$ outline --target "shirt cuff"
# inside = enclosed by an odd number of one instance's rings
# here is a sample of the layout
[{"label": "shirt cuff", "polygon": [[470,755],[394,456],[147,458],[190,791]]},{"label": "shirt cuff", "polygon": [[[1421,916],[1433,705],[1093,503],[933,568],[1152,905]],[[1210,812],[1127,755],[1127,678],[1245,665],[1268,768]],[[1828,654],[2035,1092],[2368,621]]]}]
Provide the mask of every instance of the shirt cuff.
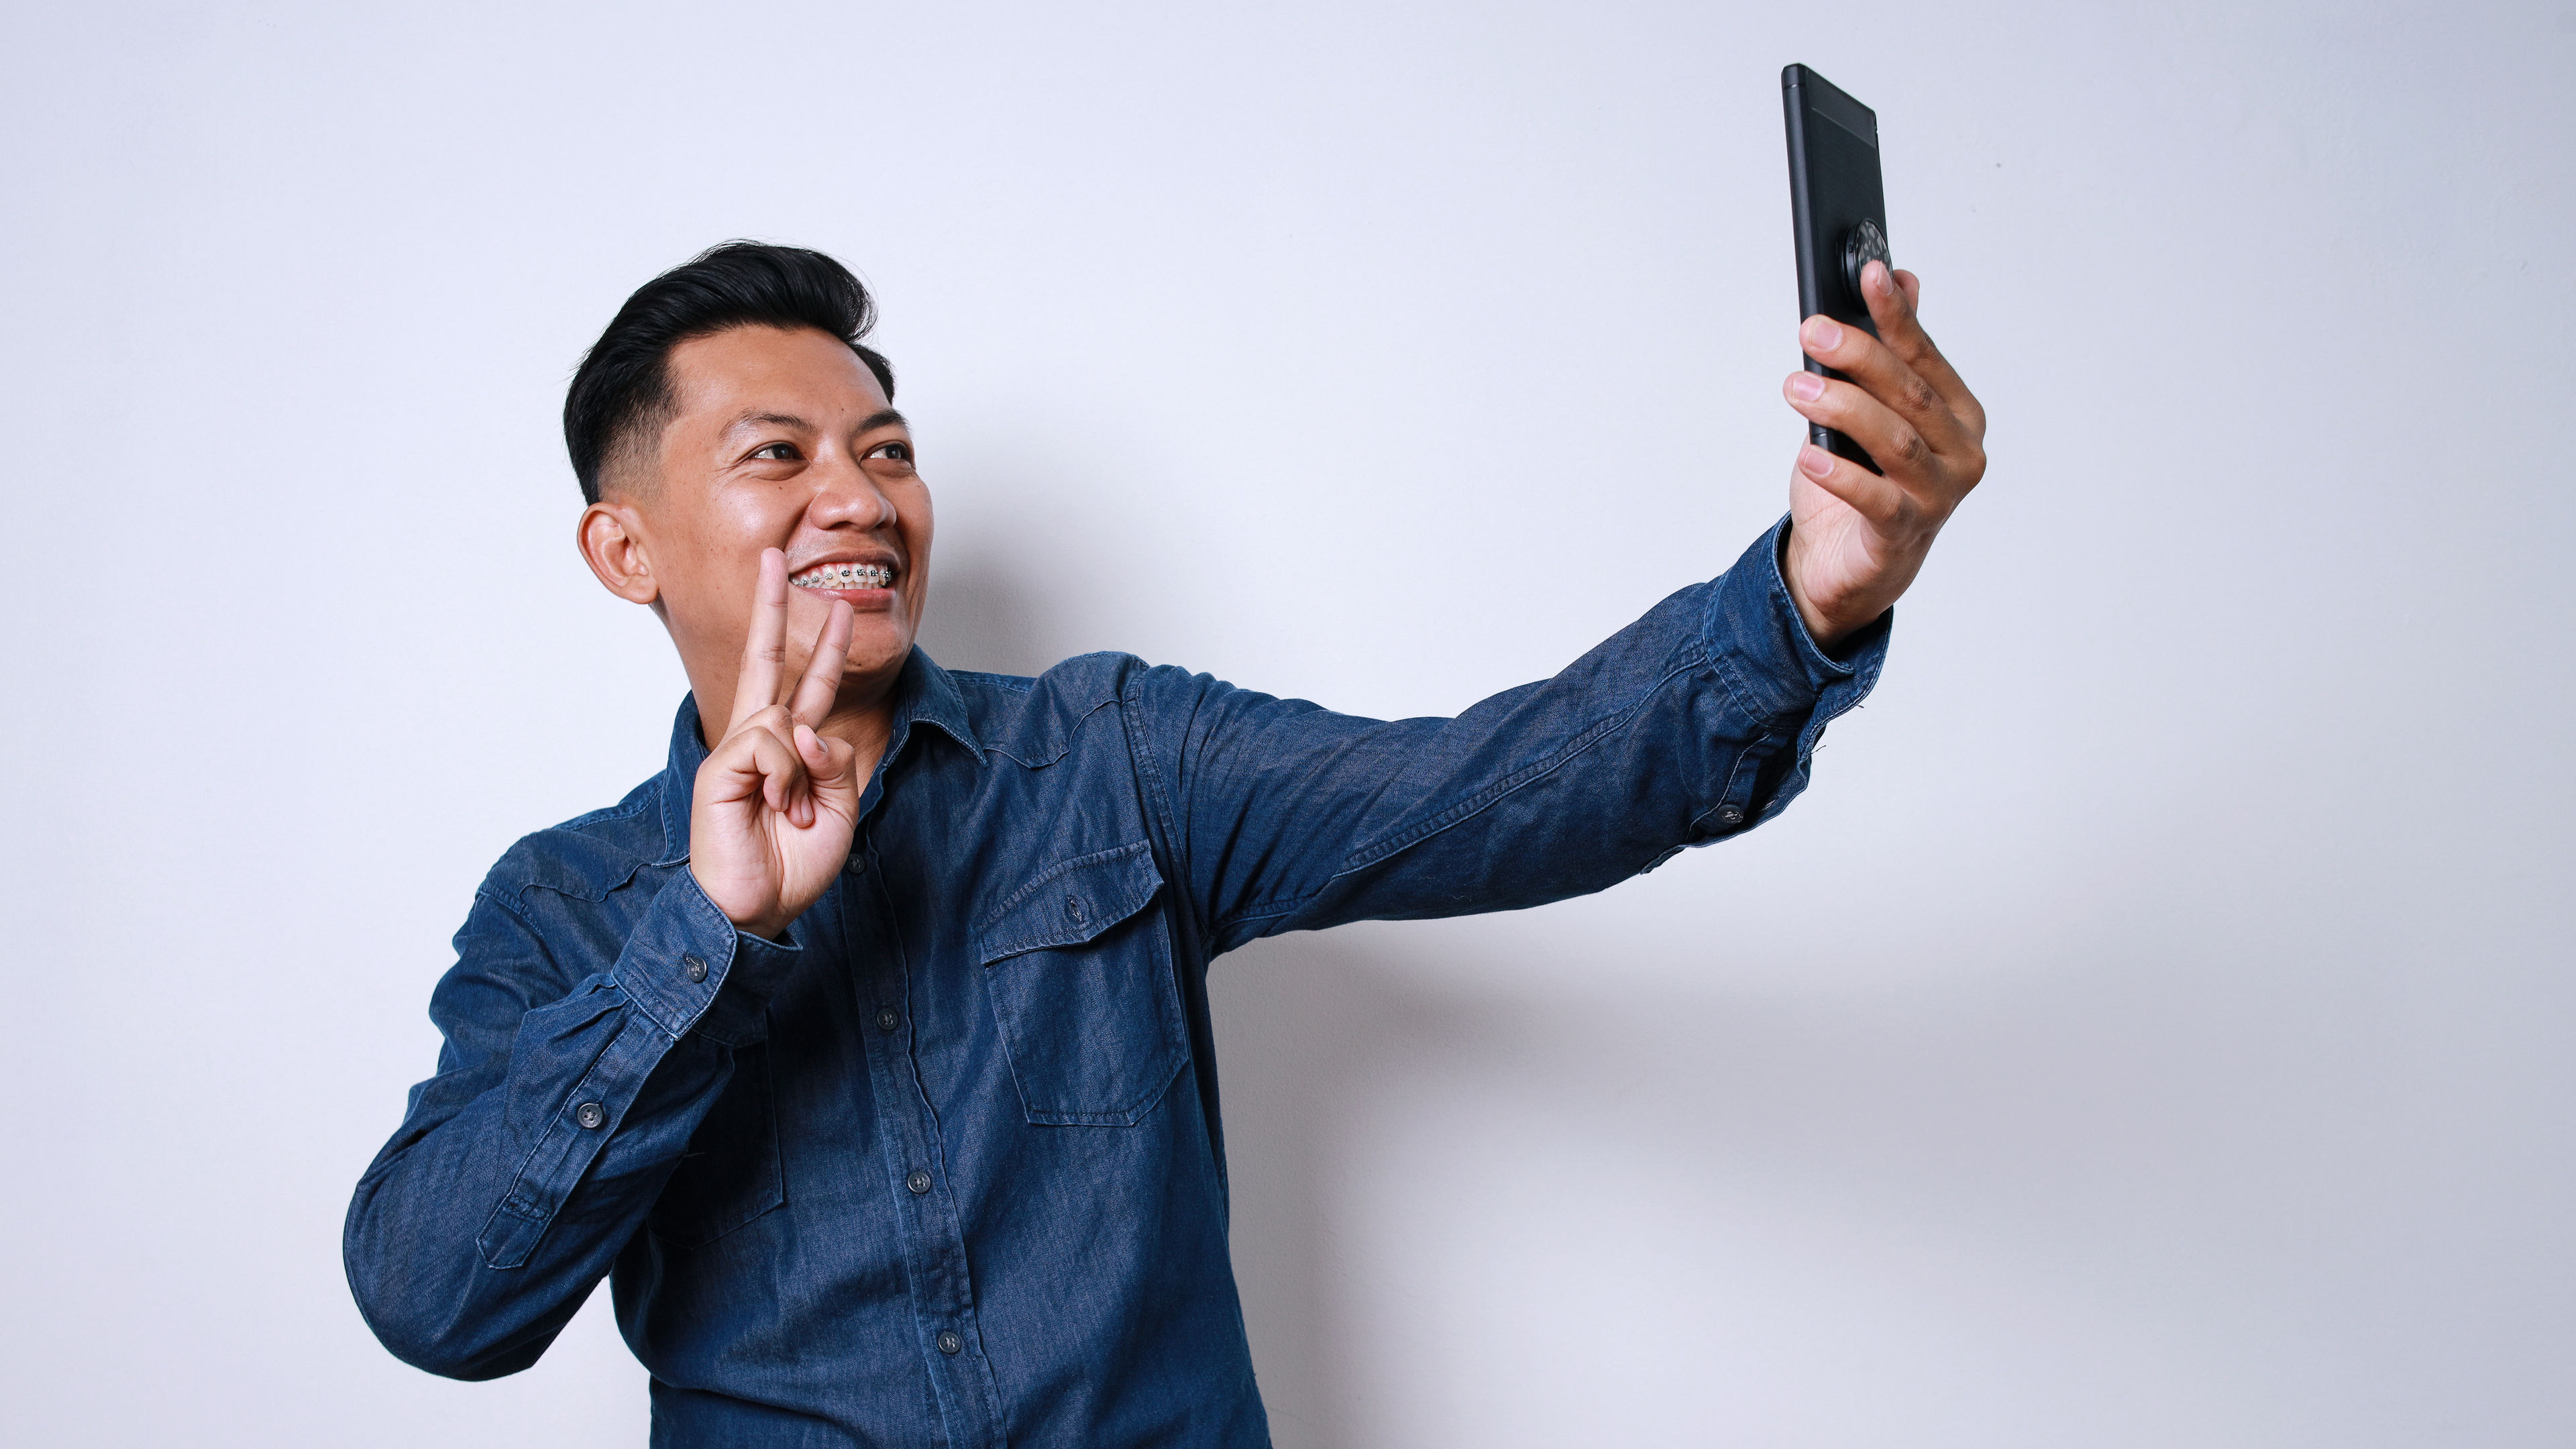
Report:
[{"label": "shirt cuff", "polygon": [[801,947],[742,933],[708,898],[685,865],[665,884],[632,933],[611,974],[630,1000],[674,1040],[694,1030],[730,1047],[746,1045],[766,1038],[765,1009],[770,997],[801,958]]},{"label": "shirt cuff", "polygon": [[1703,629],[1703,644],[1738,701],[1768,721],[1786,724],[1805,717],[1799,752],[1802,758],[1828,721],[1853,706],[1873,688],[1886,656],[1892,628],[1893,609],[1843,641],[1831,655],[1812,638],[1786,582],[1781,562],[1791,522],[1786,515],[1751,546],[1720,579]]}]

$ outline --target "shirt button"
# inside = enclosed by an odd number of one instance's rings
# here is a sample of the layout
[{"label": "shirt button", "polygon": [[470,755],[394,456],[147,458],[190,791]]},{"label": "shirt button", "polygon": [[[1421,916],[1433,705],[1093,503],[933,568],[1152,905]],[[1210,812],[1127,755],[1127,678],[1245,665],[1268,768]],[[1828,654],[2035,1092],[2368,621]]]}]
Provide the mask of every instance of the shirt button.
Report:
[{"label": "shirt button", "polygon": [[905,1179],[905,1185],[912,1193],[919,1195],[928,1193],[932,1185],[932,1178],[924,1171],[916,1170]]},{"label": "shirt button", "polygon": [[876,1021],[882,1030],[889,1032],[896,1031],[900,1024],[900,1017],[897,1011],[890,1007],[880,1008],[876,1016]]},{"label": "shirt button", "polygon": [[607,1114],[601,1103],[594,1101],[581,1103],[575,1110],[574,1117],[578,1125],[585,1130],[595,1130],[604,1124]]},{"label": "shirt button", "polygon": [[1745,812],[1741,806],[1729,804],[1719,808],[1715,813],[1715,819],[1721,826],[1732,827],[1742,824],[1745,818]]},{"label": "shirt button", "polygon": [[708,968],[701,958],[692,955],[683,957],[683,971],[687,979],[692,983],[699,983],[704,981],[708,973]]},{"label": "shirt button", "polygon": [[1067,896],[1065,906],[1068,917],[1077,922],[1083,920],[1085,915],[1085,907],[1080,898],[1073,896]]},{"label": "shirt button", "polygon": [[942,1331],[937,1336],[935,1341],[938,1348],[943,1354],[956,1355],[962,1351],[963,1342],[959,1335],[951,1331]]}]

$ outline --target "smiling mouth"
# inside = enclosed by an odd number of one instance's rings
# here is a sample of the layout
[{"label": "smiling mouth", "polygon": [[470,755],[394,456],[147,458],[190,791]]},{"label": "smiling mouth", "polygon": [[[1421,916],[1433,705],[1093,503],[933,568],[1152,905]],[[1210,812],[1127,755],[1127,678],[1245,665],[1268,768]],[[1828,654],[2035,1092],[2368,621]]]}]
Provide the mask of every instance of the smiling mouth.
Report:
[{"label": "smiling mouth", "polygon": [[795,587],[821,591],[885,589],[891,586],[895,572],[890,565],[872,563],[827,563],[791,575],[788,582]]}]

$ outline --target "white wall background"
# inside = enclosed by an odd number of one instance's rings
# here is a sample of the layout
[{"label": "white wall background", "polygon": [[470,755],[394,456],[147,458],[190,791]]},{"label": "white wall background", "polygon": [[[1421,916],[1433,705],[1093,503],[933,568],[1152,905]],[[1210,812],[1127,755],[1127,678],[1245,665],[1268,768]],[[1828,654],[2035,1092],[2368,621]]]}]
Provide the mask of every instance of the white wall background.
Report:
[{"label": "white wall background", "polygon": [[336,1249],[347,1189],[434,1058],[423,1008],[475,879],[516,834],[608,800],[657,767],[680,676],[659,632],[580,569],[555,415],[570,366],[632,286],[736,234],[825,247],[872,280],[942,512],[930,644],[949,663],[1016,670],[1111,646],[1360,712],[1443,712],[1553,668],[1672,588],[1715,571],[1778,512],[1798,427],[1776,392],[1796,353],[1776,72],[1804,59],[1880,108],[1897,256],[1927,276],[1927,319],[1991,406],[1993,469],[1906,606],[1882,689],[1832,733],[1811,795],[1778,824],[1594,899],[1515,916],[1290,938],[1219,963],[1243,1288],[1282,1445],[2534,1446],[2576,1443],[2576,978],[2570,975],[2569,587],[2576,10],[2526,5],[1828,6],[728,7],[12,6],[0,21],[0,427],[8,781],[0,931],[0,1437],[25,1445],[641,1443],[645,1384],[598,1301],[534,1371],[488,1386],[435,1381],[381,1353],[348,1303]]}]

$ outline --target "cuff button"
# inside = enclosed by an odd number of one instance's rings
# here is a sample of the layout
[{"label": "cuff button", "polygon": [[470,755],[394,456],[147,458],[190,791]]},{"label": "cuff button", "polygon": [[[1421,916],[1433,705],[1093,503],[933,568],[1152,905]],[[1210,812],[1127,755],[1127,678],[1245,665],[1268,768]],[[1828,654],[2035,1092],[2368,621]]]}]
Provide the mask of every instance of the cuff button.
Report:
[{"label": "cuff button", "polygon": [[1724,827],[1731,828],[1741,825],[1745,819],[1745,811],[1740,805],[1728,804],[1717,810],[1714,817],[1717,823]]},{"label": "cuff button", "polygon": [[693,955],[683,957],[683,971],[688,981],[694,984],[703,982],[708,974],[706,963],[700,958]]}]

